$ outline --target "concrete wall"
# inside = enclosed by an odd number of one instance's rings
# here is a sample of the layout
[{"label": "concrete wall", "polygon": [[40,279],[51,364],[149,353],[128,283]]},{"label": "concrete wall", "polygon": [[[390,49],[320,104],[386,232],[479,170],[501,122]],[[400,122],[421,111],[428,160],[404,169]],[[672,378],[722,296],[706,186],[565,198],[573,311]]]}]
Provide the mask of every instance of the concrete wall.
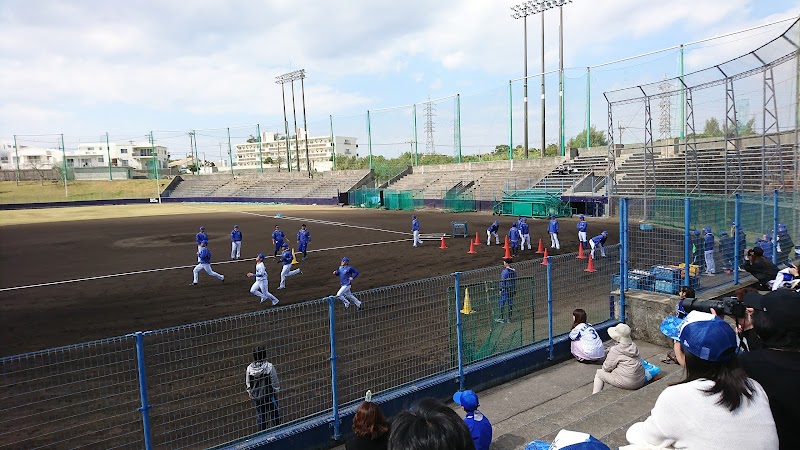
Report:
[{"label": "concrete wall", "polygon": [[517,171],[527,171],[533,169],[540,169],[544,167],[556,166],[567,159],[564,157],[548,157],[544,158],[507,160],[480,162],[471,162],[454,164],[432,165],[417,166],[413,169],[416,174],[462,171],[496,171],[500,170]]}]

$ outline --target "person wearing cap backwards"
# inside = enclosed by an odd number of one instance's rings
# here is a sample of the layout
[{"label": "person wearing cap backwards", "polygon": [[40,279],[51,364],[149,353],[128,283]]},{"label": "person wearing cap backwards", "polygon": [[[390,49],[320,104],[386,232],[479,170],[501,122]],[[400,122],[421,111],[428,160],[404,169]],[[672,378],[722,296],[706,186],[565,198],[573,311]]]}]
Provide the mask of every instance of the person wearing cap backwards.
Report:
[{"label": "person wearing cap backwards", "polygon": [[602,258],[607,256],[605,255],[603,244],[607,241],[608,231],[603,230],[601,234],[592,238],[589,242],[591,249],[590,257],[595,260],[595,250],[599,247]]},{"label": "person wearing cap backwards", "polygon": [[611,347],[601,369],[596,370],[592,394],[600,392],[606,383],[622,389],[633,390],[641,388],[645,383],[645,373],[642,361],[638,348],[630,337],[631,329],[627,324],[622,323],[608,329],[609,336],[618,343]]},{"label": "person wearing cap backwards", "polygon": [[355,304],[358,310],[361,310],[362,302],[351,293],[351,287],[352,281],[360,274],[357,270],[349,265],[350,261],[349,257],[343,257],[339,268],[333,272],[333,274],[340,277],[340,288],[335,296],[342,300],[345,308],[349,308],[351,302]]},{"label": "person wearing cap backwards", "polygon": [[795,429],[800,422],[800,416],[798,382],[800,378],[800,304],[800,294],[786,288],[765,294],[749,293],[744,298],[744,303],[748,308],[754,329],[762,341],[762,349],[740,353],[739,358],[747,375],[762,385],[769,398],[771,411],[776,425],[781,449],[797,448]]},{"label": "person wearing cap backwards", "polygon": [[263,260],[266,256],[262,253],[257,255],[256,260],[255,273],[247,273],[247,277],[255,277],[255,281],[251,287],[250,292],[260,298],[262,304],[269,298],[271,300],[273,306],[277,305],[280,301],[268,291],[268,277]]},{"label": "person wearing cap backwards", "polygon": [[416,247],[422,244],[422,240],[420,238],[420,227],[419,222],[416,215],[412,215],[412,226],[413,242],[413,246]]},{"label": "person wearing cap backwards", "polygon": [[[204,242],[208,243],[208,237],[206,233],[205,228],[204,226],[200,226],[199,231],[196,235],[197,251],[198,255],[201,252],[202,248],[201,244]],[[199,256],[198,258],[198,262],[200,262]]]},{"label": "person wearing cap backwards", "polygon": [[307,259],[307,250],[308,244],[311,239],[310,233],[307,229],[306,224],[302,224],[300,229],[297,234],[298,250],[300,252],[303,254],[303,260]]},{"label": "person wearing cap backwards", "polygon": [[686,379],[665,389],[657,399],[649,417],[645,421],[633,424],[626,432],[626,439],[637,448],[716,449],[778,449],[778,438],[767,395],[760,384],[747,376],[739,364],[736,354],[737,343],[735,333],[729,324],[710,313],[691,311],[686,318],[668,317],[662,322],[661,331],[668,337],[674,340],[673,347],[679,363],[685,370]]},{"label": "person wearing cap backwards", "polygon": [[560,250],[560,245],[558,237],[559,227],[559,223],[554,214],[550,214],[550,219],[548,223],[548,228],[547,230],[549,234],[551,239],[551,243],[550,248],[554,248]]},{"label": "person wearing cap backwards", "polygon": [[579,215],[579,221],[576,226],[578,232],[578,236],[580,244],[583,249],[588,249],[589,246],[587,237],[588,225],[583,214]]},{"label": "person wearing cap backwards", "polygon": [[239,229],[238,225],[234,225],[233,229],[230,234],[232,243],[231,248],[231,260],[236,260],[241,259],[241,248],[242,234]]},{"label": "person wearing cap backwards", "polygon": [[294,258],[293,254],[289,248],[288,243],[283,242],[282,247],[282,252],[280,261],[282,265],[281,277],[281,281],[278,289],[284,289],[285,287],[286,278],[290,277],[295,275],[302,274],[302,270],[298,268],[294,270],[291,269]]},{"label": "person wearing cap backwards", "polygon": [[499,245],[499,237],[498,233],[499,227],[499,220],[495,220],[490,226],[487,230],[487,244],[485,245],[489,246],[491,241],[491,237],[494,236],[496,243],[496,245]]},{"label": "person wearing cap backwards", "polygon": [[492,426],[488,418],[483,415],[478,409],[479,403],[477,394],[471,390],[467,390],[456,392],[453,396],[454,402],[461,406],[466,413],[464,420],[470,432],[475,445],[475,450],[488,450],[492,439]]}]

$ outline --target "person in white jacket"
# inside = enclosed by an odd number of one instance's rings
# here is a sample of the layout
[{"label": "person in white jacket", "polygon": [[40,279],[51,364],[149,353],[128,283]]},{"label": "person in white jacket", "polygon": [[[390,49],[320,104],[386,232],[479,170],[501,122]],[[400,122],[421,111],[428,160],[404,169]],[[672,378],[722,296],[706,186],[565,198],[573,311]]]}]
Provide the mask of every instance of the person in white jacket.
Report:
[{"label": "person in white jacket", "polygon": [[571,352],[579,362],[591,363],[601,362],[605,355],[603,344],[596,331],[587,321],[587,315],[584,309],[575,309],[573,312],[573,327],[569,335],[571,341]]},{"label": "person in white jacket", "polygon": [[673,340],[676,357],[685,370],[685,380],[666,388],[657,399],[649,417],[643,422],[635,423],[627,430],[626,438],[632,445],[620,447],[621,450],[650,448],[699,449],[777,449],[779,444],[776,428],[767,396],[761,385],[747,376],[740,366],[735,352],[737,345],[736,336],[730,325],[712,314],[692,310],[686,318],[668,317],[662,322],[661,331]]},{"label": "person in white jacket", "polygon": [[279,408],[277,402],[277,395],[280,390],[280,386],[276,370],[273,364],[266,360],[266,349],[263,345],[253,349],[253,362],[249,364],[246,370],[246,386],[247,392],[256,409],[257,426],[259,431],[266,430],[269,424],[275,426],[279,425],[281,420]]},{"label": "person in white jacket", "polygon": [[637,345],[631,339],[631,328],[625,324],[619,324],[608,329],[609,336],[618,343],[610,348],[601,369],[597,370],[594,381],[593,394],[600,392],[606,383],[622,389],[635,390],[641,388],[645,382],[645,372]]}]

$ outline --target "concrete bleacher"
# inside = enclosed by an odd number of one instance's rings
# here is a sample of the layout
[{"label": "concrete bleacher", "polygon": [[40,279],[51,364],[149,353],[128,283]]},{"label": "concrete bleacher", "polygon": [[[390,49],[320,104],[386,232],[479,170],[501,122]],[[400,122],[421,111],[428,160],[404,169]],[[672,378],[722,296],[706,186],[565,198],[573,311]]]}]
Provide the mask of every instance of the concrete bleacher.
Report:
[{"label": "concrete bleacher", "polygon": [[543,178],[539,180],[533,188],[555,191],[562,193],[573,187],[580,180],[593,173],[604,176],[607,170],[608,158],[604,155],[593,155],[591,156],[578,157],[563,163],[562,165],[555,168]]}]

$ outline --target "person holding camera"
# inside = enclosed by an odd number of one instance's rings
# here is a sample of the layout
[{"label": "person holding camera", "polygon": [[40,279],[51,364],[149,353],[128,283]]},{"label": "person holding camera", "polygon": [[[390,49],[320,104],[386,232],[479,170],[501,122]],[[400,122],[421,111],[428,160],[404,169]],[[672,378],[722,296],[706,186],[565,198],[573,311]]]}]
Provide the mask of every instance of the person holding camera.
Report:
[{"label": "person holding camera", "polygon": [[759,282],[757,288],[760,290],[770,290],[768,281],[775,279],[779,270],[771,261],[764,257],[764,250],[760,247],[754,247],[746,251],[745,260],[741,267],[756,278]]},{"label": "person holding camera", "polygon": [[763,342],[763,348],[739,355],[742,367],[749,377],[761,384],[768,395],[771,410],[776,426],[781,449],[796,448],[796,437],[793,429],[800,423],[800,409],[797,404],[799,398],[797,382],[800,377],[800,307],[800,293],[787,289],[781,289],[762,295],[758,293],[748,293],[744,298],[744,302],[751,314],[754,329]]}]

